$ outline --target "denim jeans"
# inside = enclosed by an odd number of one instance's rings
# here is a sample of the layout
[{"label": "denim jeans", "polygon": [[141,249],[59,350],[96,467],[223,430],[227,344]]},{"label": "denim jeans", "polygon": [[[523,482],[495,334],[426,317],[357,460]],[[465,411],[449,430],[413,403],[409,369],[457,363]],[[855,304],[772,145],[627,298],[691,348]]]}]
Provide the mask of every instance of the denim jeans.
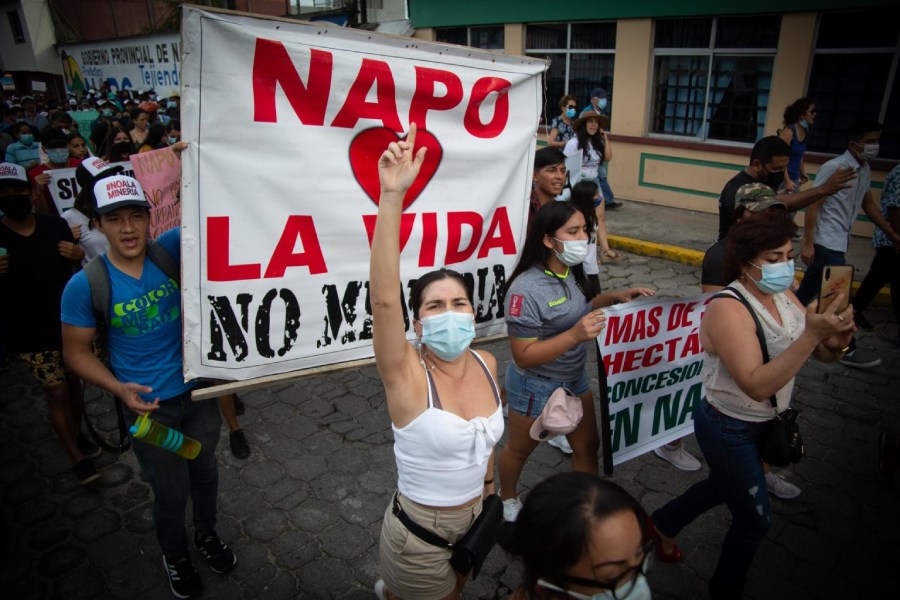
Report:
[{"label": "denim jeans", "polygon": [[598,179],[599,186],[601,190],[606,205],[614,204],[615,200],[614,194],[608,182],[607,177],[601,175]]},{"label": "denim jeans", "polygon": [[[192,501],[193,522],[197,531],[212,531],[216,525],[218,477],[216,450],[220,432],[221,420],[217,399],[211,399],[194,402],[188,393],[160,402],[159,409],[150,413],[150,419],[177,430],[201,443],[201,451],[195,459],[188,460],[176,454],[133,438],[132,444],[143,473],[154,493],[153,517],[158,540],[164,554],[171,557],[187,554],[188,546],[185,524],[185,513],[189,494]],[[128,425],[132,425],[137,416],[125,407],[125,418]]]},{"label": "denim jeans", "polygon": [[766,423],[753,423],[730,417],[719,412],[704,400],[695,406],[693,418],[696,438],[709,467],[709,476],[655,512],[652,517],[659,531],[669,537],[674,537],[686,526],[703,513],[723,503],[727,504],[732,516],[732,523],[723,542],[717,566],[709,584],[710,599],[739,599],[746,582],[746,577],[758,547],[768,531],[771,521],[770,503],[762,464],[757,447],[758,440],[766,427]]}]

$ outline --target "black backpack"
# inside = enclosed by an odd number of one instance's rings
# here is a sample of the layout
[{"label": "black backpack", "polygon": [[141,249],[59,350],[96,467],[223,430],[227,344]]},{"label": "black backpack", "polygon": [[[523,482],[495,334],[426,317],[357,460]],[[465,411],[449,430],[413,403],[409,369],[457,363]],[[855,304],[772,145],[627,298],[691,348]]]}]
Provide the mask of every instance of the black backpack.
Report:
[{"label": "black backpack", "polygon": [[[91,290],[92,308],[96,323],[96,341],[101,351],[102,360],[108,364],[108,336],[112,298],[111,283],[107,264],[101,256],[96,256],[83,267]],[[114,453],[124,453],[130,446],[130,440],[128,436],[121,401],[115,398],[119,435],[117,443],[111,444],[99,433],[91,421],[88,411],[84,410],[84,420],[89,433],[96,443],[106,451]],[[145,255],[167,276],[180,284],[180,265],[156,240],[150,240]],[[84,384],[82,384],[82,402],[84,395]]]}]

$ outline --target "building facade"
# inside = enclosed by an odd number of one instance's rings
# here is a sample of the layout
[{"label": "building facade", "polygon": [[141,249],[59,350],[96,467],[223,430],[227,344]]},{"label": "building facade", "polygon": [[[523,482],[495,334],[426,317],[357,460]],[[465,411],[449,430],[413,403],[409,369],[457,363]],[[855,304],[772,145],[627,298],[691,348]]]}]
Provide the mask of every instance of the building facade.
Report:
[{"label": "building facade", "polygon": [[[591,89],[603,86],[610,94],[611,139],[616,155],[609,165],[610,181],[618,197],[716,213],[718,193],[734,172],[748,164],[750,148],[758,138],[779,131],[784,110],[792,101],[807,95],[814,99],[819,114],[811,131],[806,158],[807,172],[813,175],[820,164],[846,149],[846,127],[857,117],[873,117],[884,123],[880,159],[873,164],[876,196],[885,175],[900,160],[900,76],[900,24],[892,3],[876,1],[817,0],[759,1],[745,5],[699,0],[676,2],[636,0],[611,4],[579,0],[559,4],[498,0],[487,3],[474,0],[410,0],[410,16],[417,37],[549,59],[550,66],[545,78],[546,99],[542,124],[559,113],[558,100],[565,93],[576,96],[580,106],[587,106]],[[867,218],[860,214],[855,231],[866,234],[872,230]]]}]

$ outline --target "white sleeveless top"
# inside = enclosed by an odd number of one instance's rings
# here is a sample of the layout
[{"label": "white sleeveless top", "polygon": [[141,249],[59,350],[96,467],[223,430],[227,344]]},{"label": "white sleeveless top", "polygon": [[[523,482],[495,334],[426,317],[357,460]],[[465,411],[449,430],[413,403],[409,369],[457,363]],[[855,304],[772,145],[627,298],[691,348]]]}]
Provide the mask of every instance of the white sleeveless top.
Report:
[{"label": "white sleeveless top", "polygon": [[437,507],[459,505],[482,495],[487,464],[493,448],[503,435],[504,425],[498,387],[486,365],[478,354],[470,350],[490,381],[497,405],[496,411],[488,417],[478,417],[468,420],[442,409],[434,383],[429,372],[425,370],[428,387],[428,408],[402,429],[392,426],[395,439],[394,450],[398,474],[398,488],[401,494],[417,503]]},{"label": "white sleeveless top", "polygon": [[[706,389],[707,401],[722,413],[735,418],[751,422],[763,422],[774,418],[775,413],[768,397],[762,403],[752,399],[741,390],[728,372],[718,356],[706,352],[701,375]],[[782,322],[780,326],[764,306],[740,283],[736,281],[729,284],[740,292],[753,308],[760,322],[770,359],[773,360],[801,335],[805,327],[805,315],[796,304],[783,293],[775,294],[773,298]],[[788,383],[775,393],[779,412],[788,409],[795,381],[793,377]],[[738,300],[719,299],[718,301],[738,302]]]}]

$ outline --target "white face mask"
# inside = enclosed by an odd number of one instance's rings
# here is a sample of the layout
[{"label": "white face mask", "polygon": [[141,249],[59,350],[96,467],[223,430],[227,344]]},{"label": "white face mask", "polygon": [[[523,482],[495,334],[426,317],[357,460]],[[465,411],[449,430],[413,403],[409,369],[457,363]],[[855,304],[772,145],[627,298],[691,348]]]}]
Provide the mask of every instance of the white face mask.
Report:
[{"label": "white face mask", "polygon": [[874,160],[878,155],[881,146],[877,143],[873,144],[864,144],[862,149],[859,153],[859,157],[863,160],[868,162]]},{"label": "white face mask", "polygon": [[554,237],[553,239],[563,244],[563,252],[555,252],[558,259],[565,265],[571,267],[582,263],[587,255],[587,240],[560,240]]},{"label": "white face mask", "polygon": [[629,581],[618,588],[615,593],[611,590],[590,595],[585,594],[564,589],[549,583],[542,579],[537,580],[537,585],[544,588],[563,593],[573,598],[580,600],[652,600],[652,595],[646,577],[642,574],[638,573],[633,583]]}]

